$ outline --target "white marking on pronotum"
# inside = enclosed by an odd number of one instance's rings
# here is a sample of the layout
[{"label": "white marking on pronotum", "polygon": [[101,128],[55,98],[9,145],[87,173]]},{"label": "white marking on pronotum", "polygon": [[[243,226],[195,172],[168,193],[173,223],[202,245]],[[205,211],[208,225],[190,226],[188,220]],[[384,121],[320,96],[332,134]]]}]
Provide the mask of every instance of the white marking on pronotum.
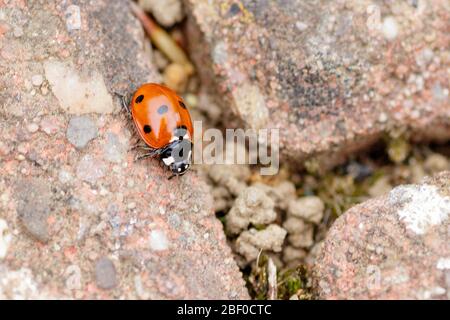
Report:
[{"label": "white marking on pronotum", "polygon": [[165,165],[168,166],[175,162],[175,161],[174,157],[170,156],[171,157],[165,158],[162,159]]},{"label": "white marking on pronotum", "polygon": [[[171,137],[170,142],[181,140],[179,136],[174,135],[174,136]],[[186,133],[183,137],[183,139],[188,140],[190,140],[190,136],[189,133]]]}]

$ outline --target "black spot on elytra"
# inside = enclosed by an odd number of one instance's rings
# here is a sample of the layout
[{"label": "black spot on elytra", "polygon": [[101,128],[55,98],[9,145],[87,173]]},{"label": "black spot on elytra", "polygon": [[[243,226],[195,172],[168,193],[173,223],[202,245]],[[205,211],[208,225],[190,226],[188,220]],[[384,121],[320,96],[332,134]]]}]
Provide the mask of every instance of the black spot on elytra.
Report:
[{"label": "black spot on elytra", "polygon": [[180,106],[184,109],[187,109],[186,105],[181,101],[179,101]]},{"label": "black spot on elytra", "polygon": [[168,106],[167,105],[163,105],[159,107],[157,111],[159,115],[160,114],[161,115],[167,113],[168,109]]},{"label": "black spot on elytra", "polygon": [[148,125],[144,125],[143,129],[146,134],[147,132],[147,134],[151,132],[152,130],[150,126]]},{"label": "black spot on elytra", "polygon": [[140,95],[135,99],[135,103],[139,103],[143,101],[144,97],[144,95]]}]

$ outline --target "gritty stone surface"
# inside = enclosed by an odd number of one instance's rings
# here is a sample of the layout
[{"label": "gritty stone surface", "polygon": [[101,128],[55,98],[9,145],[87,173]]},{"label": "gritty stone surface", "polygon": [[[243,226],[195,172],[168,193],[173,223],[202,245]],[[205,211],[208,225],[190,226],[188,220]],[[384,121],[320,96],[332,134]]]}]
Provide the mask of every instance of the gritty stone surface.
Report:
[{"label": "gritty stone surface", "polygon": [[127,137],[120,137],[113,132],[106,132],[106,142],[104,148],[104,155],[106,160],[113,163],[120,163],[125,159],[128,148],[128,141]]},{"label": "gritty stone surface", "polygon": [[222,107],[224,119],[228,126],[279,128],[281,155],[297,165],[302,165],[305,158],[315,158],[327,167],[343,161],[345,156],[369,145],[396,126],[405,128],[413,140],[447,140],[450,136],[450,76],[448,72],[450,61],[448,49],[450,42],[450,8],[447,1],[307,1],[300,0],[280,1],[227,0],[222,1],[184,0],[188,15],[188,33],[191,40],[190,49],[202,80],[207,86],[216,103]]},{"label": "gritty stone surface", "polygon": [[77,148],[81,149],[85,147],[88,143],[90,141],[96,138],[98,134],[98,130],[94,121],[88,116],[77,116],[79,117],[74,117],[70,119],[69,124],[67,130],[67,139]]},{"label": "gritty stone surface", "polygon": [[[39,290],[39,286],[33,276],[32,271],[28,268],[21,268],[17,270],[11,270],[0,264],[0,300],[25,300],[48,299],[55,299],[56,297],[51,295],[47,290]],[[58,297],[64,299],[69,297]]]},{"label": "gritty stone surface", "polygon": [[450,255],[449,220],[450,206],[450,172],[446,171],[432,178],[425,178],[420,185],[406,185],[395,188],[387,195],[367,201],[347,211],[333,225],[324,242],[314,268],[314,287],[319,297],[326,299],[450,299],[450,284],[448,280],[448,259]]},{"label": "gritty stone surface", "polygon": [[94,158],[92,155],[86,154],[80,161],[77,167],[77,177],[82,180],[90,183],[95,185],[97,181],[105,176],[106,172],[106,164],[102,160]]},{"label": "gritty stone surface", "polygon": [[6,221],[2,219],[0,219],[0,261],[5,257],[8,251],[9,246],[12,239],[12,236]]},{"label": "gritty stone surface", "polygon": [[96,280],[98,287],[109,290],[117,286],[117,279],[115,266],[111,260],[105,257],[103,257],[97,261],[95,268],[95,272]]},{"label": "gritty stone surface", "polygon": [[[0,35],[0,87],[4,88],[0,95],[0,215],[9,231],[3,228],[1,243],[6,252],[0,263],[0,299],[36,299],[40,298],[77,299],[237,299],[249,298],[242,277],[228,247],[221,223],[216,219],[208,187],[198,174],[191,170],[180,179],[168,180],[169,172],[156,160],[134,161],[135,151],[127,151],[134,128],[129,118],[118,112],[122,108],[114,93],[132,93],[142,82],[159,82],[161,78],[144,48],[142,27],[129,11],[127,1],[79,1],[73,4],[57,1],[24,2],[10,1],[0,4],[1,23],[8,25],[8,31]],[[97,128],[97,137],[82,149],[75,148],[67,136],[69,122],[76,116],[90,117]],[[33,86],[31,79],[36,74],[44,75],[44,80],[39,88]],[[13,33],[14,25],[23,28],[22,37],[16,38]],[[31,123],[39,124],[39,131],[26,128]],[[76,136],[75,141],[86,140]],[[48,86],[48,92],[41,91]]]}]

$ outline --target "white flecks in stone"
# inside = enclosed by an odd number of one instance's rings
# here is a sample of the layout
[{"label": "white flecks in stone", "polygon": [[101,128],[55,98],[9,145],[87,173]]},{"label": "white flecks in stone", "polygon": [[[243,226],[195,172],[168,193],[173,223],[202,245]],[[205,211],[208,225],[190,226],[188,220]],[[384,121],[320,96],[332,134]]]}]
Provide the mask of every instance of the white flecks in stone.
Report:
[{"label": "white flecks in stone", "polygon": [[95,184],[97,180],[105,176],[106,172],[106,166],[104,162],[98,159],[94,159],[93,156],[88,154],[83,157],[80,161],[77,167],[77,177],[82,180],[90,183]]},{"label": "white flecks in stone", "polygon": [[308,27],[308,25],[303,22],[299,21],[298,20],[295,24],[295,25],[297,29],[298,30],[302,32],[306,30]]},{"label": "white flecks in stone", "polygon": [[14,37],[19,38],[22,36],[23,36],[24,33],[22,27],[18,26],[14,28],[13,33]]},{"label": "white flecks in stone", "polygon": [[446,291],[444,288],[437,286],[427,290],[419,291],[417,295],[417,298],[421,300],[426,300],[435,298],[437,296],[445,295]]},{"label": "white flecks in stone", "polygon": [[81,29],[81,20],[80,7],[76,5],[71,5],[65,10],[66,26],[68,31],[78,30]]},{"label": "white flecks in stone", "polygon": [[410,280],[410,276],[406,268],[401,266],[398,266],[395,271],[394,271],[390,274],[384,277],[383,281],[383,285],[386,286],[393,286],[400,285],[400,284],[408,282]]},{"label": "white flecks in stone", "polygon": [[58,173],[58,178],[60,182],[64,184],[67,183],[71,182],[73,179],[73,177],[71,173],[65,170],[60,170],[59,175]]},{"label": "white flecks in stone", "polygon": [[221,41],[217,43],[212,52],[212,56],[214,63],[219,64],[224,64],[227,60],[228,58],[227,45],[225,42]]},{"label": "white flecks in stone", "polygon": [[152,230],[149,236],[150,248],[155,251],[162,251],[167,249],[169,244],[167,238],[165,234],[162,230]]},{"label": "white flecks in stone", "polygon": [[382,30],[384,37],[388,40],[393,40],[397,38],[399,31],[399,27],[397,22],[395,18],[391,16],[387,17],[383,20],[382,28]]},{"label": "white flecks in stone", "polygon": [[381,123],[385,123],[388,119],[388,117],[386,113],[382,112],[379,116],[378,121]]},{"label": "white flecks in stone", "polygon": [[443,88],[441,84],[438,82],[437,82],[433,85],[432,90],[433,98],[436,100],[440,101],[444,101],[448,98],[449,94],[449,90],[445,88]]},{"label": "white flecks in stone", "polygon": [[26,127],[28,131],[28,132],[33,133],[37,132],[39,129],[39,125],[35,123],[31,123],[26,126]]},{"label": "white flecks in stone", "polygon": [[12,236],[10,232],[6,221],[2,219],[0,219],[0,260],[4,258],[6,255],[12,239]]},{"label": "white flecks in stone", "polygon": [[0,264],[0,300],[19,300],[36,299],[38,298],[43,299],[48,298],[46,293],[38,291],[38,285],[34,279],[33,275],[31,270],[27,268],[22,268],[18,270],[10,270],[2,268]]},{"label": "white flecks in stone", "polygon": [[93,70],[88,75],[81,75],[78,70],[71,65],[55,60],[49,60],[44,63],[45,75],[51,87],[52,92],[57,98],[62,109],[72,114],[101,113],[112,113],[114,108],[112,98],[107,89],[102,75],[98,71]]},{"label": "white flecks in stone", "polygon": [[419,235],[425,234],[429,228],[442,223],[450,216],[450,198],[440,195],[436,186],[424,184],[425,185],[407,185],[398,187],[392,190],[389,195],[389,202],[395,206],[400,206],[400,208],[397,212],[401,221],[405,224],[406,228]]},{"label": "white flecks in stone", "polygon": [[38,74],[32,76],[31,81],[33,85],[38,87],[42,84],[44,79],[42,75]]},{"label": "white flecks in stone", "polygon": [[450,257],[446,257],[448,258],[440,258],[437,263],[436,265],[437,269],[441,270],[445,270],[450,269]]}]

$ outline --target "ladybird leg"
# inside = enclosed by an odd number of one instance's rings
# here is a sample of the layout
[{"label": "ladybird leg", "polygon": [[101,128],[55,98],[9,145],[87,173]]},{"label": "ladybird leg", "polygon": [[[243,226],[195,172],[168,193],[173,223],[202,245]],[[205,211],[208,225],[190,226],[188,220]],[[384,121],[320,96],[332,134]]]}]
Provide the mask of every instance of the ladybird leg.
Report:
[{"label": "ladybird leg", "polygon": [[168,177],[168,180],[170,180],[176,176],[176,174],[172,174],[172,175]]},{"label": "ladybird leg", "polygon": [[160,152],[161,153],[159,149],[151,149],[151,151],[147,153],[139,155],[135,157],[135,161],[136,161],[148,158],[152,158],[156,156],[160,155]]},{"label": "ladybird leg", "polygon": [[151,147],[149,147],[149,146],[138,143],[136,144],[132,146],[131,146],[129,150],[134,150],[138,149],[147,151],[151,151],[155,149]]},{"label": "ladybird leg", "polygon": [[122,108],[124,108],[126,110],[127,114],[131,114],[131,111],[129,107],[129,103],[130,99],[128,98],[126,94],[122,94],[118,92],[114,91],[114,93],[118,96],[121,101]]}]

